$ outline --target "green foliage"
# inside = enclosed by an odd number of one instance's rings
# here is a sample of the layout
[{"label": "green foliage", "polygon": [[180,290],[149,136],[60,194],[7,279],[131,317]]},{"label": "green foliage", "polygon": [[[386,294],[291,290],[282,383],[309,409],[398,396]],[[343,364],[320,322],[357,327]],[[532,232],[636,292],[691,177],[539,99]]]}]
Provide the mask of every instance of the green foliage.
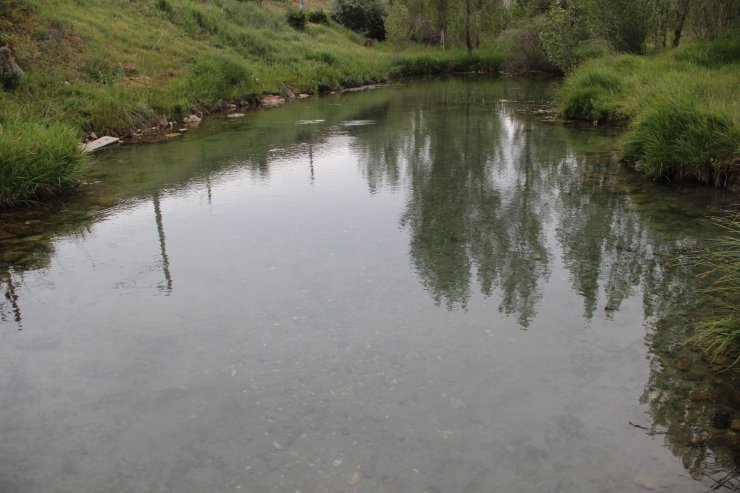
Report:
[{"label": "green foliage", "polygon": [[698,333],[693,339],[714,355],[727,354],[735,358],[735,365],[740,357],[740,288],[740,213],[735,212],[714,221],[725,233],[709,243],[704,251],[697,256],[696,262],[703,270],[701,277],[704,283],[698,294],[703,300],[702,306],[705,314],[698,323]]},{"label": "green foliage", "polygon": [[203,57],[196,60],[191,66],[191,76],[189,82],[189,90],[191,95],[202,101],[213,101],[237,95],[233,90],[241,85],[250,85],[251,74],[244,66],[223,56],[213,56]]},{"label": "green foliage", "polygon": [[646,38],[650,27],[650,0],[593,0],[595,5],[595,21],[597,33],[608,41],[616,51],[628,53],[639,54],[643,52]]},{"label": "green foliage", "polygon": [[94,58],[80,66],[79,71],[87,77],[92,82],[100,84],[111,84],[117,82],[123,75],[123,70],[120,65],[111,63],[110,61],[100,58]]},{"label": "green foliage", "polygon": [[409,41],[409,36],[411,28],[411,16],[407,7],[402,2],[395,2],[391,8],[386,23],[386,31],[387,39],[393,47],[397,57]]},{"label": "green foliage", "polygon": [[565,116],[598,122],[613,121],[628,123],[628,128],[622,140],[621,151],[624,158],[649,177],[692,177],[707,181],[717,181],[727,167],[740,156],[740,114],[737,110],[737,76],[739,68],[737,62],[718,66],[716,53],[727,53],[738,41],[724,39],[717,41],[717,46],[704,42],[685,46],[651,57],[639,57],[630,55],[610,56],[586,62],[567,77],[559,93],[560,108]]},{"label": "green foliage", "polygon": [[0,122],[0,207],[6,207],[28,203],[54,195],[75,186],[82,175],[85,157],[79,149],[76,132],[68,126],[61,123],[52,123],[47,125],[18,118],[14,118]]},{"label": "green foliage", "polygon": [[387,9],[385,0],[333,0],[331,6],[331,14],[332,18],[342,25],[369,38],[380,40],[384,40],[386,35],[384,23],[384,19]]},{"label": "green foliage", "polygon": [[549,60],[562,71],[567,73],[575,67],[577,60],[574,52],[579,44],[590,37],[591,27],[591,10],[587,0],[572,0],[564,5],[557,1],[552,5],[539,27],[539,36],[542,47]]},{"label": "green foliage", "polygon": [[461,50],[449,50],[432,54],[407,53],[399,58],[394,69],[394,76],[405,77],[424,75],[436,75],[450,73],[481,72],[497,72],[503,68],[505,61],[503,52],[498,50],[479,50],[471,56]]},{"label": "green foliage", "polygon": [[602,123],[606,121],[623,121],[626,117],[618,105],[625,93],[631,86],[630,81],[607,63],[602,60],[598,60],[582,66],[567,77],[559,93],[560,109],[566,117],[587,120]]},{"label": "green foliage", "polygon": [[506,30],[500,35],[497,41],[497,45],[503,50],[505,58],[505,69],[507,73],[514,74],[518,74],[536,71],[552,72],[556,71],[552,64],[547,58],[541,46],[540,39],[536,31],[530,27],[522,27]]},{"label": "green foliage", "polygon": [[328,25],[329,23],[329,17],[324,10],[320,9],[318,10],[313,10],[308,12],[307,18],[310,23]]},{"label": "green foliage", "polygon": [[706,41],[696,42],[683,46],[673,54],[676,60],[681,61],[689,62],[706,67],[715,67],[740,61],[740,36],[736,35],[732,36],[727,35],[710,42]]},{"label": "green foliage", "polygon": [[625,159],[637,163],[637,168],[650,177],[669,177],[678,176],[685,170],[719,167],[740,150],[740,128],[730,115],[716,109],[703,106],[687,91],[669,94],[663,94],[650,100],[633,122],[625,136],[622,151]]},{"label": "green foliage", "polygon": [[294,9],[290,9],[286,15],[287,24],[294,29],[301,31],[305,30],[307,21],[307,16],[303,10]]}]

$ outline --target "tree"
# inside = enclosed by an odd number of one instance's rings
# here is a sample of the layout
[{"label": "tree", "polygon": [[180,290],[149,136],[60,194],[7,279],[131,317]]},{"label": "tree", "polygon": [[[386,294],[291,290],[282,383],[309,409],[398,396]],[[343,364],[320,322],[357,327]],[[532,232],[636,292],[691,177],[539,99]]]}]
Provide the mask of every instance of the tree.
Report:
[{"label": "tree", "polygon": [[685,22],[688,16],[694,0],[676,0],[676,22],[672,44],[673,48],[679,46],[680,40]]},{"label": "tree", "polygon": [[383,0],[334,0],[331,7],[331,16],[340,24],[369,38],[380,40],[384,40],[386,35],[384,23],[384,18],[386,14],[386,2]]},{"label": "tree", "polygon": [[393,3],[385,22],[386,32],[386,37],[393,47],[397,58],[400,54],[409,38],[411,27],[411,16],[407,7],[399,1]]},{"label": "tree", "polygon": [[591,12],[587,0],[572,0],[568,2],[557,2],[551,6],[544,20],[540,26],[539,35],[542,47],[550,61],[564,72],[568,72],[574,67],[576,60],[574,54],[575,47],[590,36]]},{"label": "tree", "polygon": [[[650,25],[650,5],[648,0],[594,0],[594,16],[597,34],[603,36],[612,46],[616,51],[639,54],[643,52],[645,43]],[[677,0],[680,2],[689,0]]]}]

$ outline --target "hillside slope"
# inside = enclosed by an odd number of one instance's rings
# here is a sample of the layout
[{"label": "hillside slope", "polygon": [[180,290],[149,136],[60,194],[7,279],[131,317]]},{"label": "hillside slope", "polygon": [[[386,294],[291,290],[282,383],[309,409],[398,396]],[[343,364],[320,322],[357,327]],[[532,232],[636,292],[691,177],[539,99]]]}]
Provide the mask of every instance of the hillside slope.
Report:
[{"label": "hillside slope", "polygon": [[260,4],[236,0],[108,0],[12,0],[0,8],[0,45],[8,44],[25,73],[19,87],[13,91],[0,93],[0,119],[8,119],[22,113],[64,122],[76,128],[101,131],[120,131],[152,123],[158,113],[183,114],[200,106],[215,105],[218,101],[286,91],[286,85],[304,93],[363,84],[387,78],[392,65],[392,54],[382,48],[363,46],[364,38],[337,25],[308,24],[305,31],[295,31],[285,22],[288,5],[281,3]]}]

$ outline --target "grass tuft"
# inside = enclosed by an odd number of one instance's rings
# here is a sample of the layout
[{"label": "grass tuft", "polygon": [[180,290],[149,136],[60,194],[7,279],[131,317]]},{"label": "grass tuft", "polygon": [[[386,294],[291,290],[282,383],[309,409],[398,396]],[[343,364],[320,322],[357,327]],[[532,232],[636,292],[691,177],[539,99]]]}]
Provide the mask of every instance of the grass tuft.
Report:
[{"label": "grass tuft", "polygon": [[17,119],[0,123],[0,208],[23,204],[28,204],[54,195],[77,185],[82,175],[86,157],[79,149],[77,134],[71,127],[57,122],[46,125]]},{"label": "grass tuft", "polygon": [[711,242],[704,252],[699,255],[698,262],[705,272],[701,276],[706,284],[699,293],[704,301],[703,305],[708,313],[698,324],[698,330],[692,341],[705,347],[712,356],[725,355],[733,357],[735,366],[740,358],[740,290],[740,211],[714,221],[726,232],[721,237]]}]

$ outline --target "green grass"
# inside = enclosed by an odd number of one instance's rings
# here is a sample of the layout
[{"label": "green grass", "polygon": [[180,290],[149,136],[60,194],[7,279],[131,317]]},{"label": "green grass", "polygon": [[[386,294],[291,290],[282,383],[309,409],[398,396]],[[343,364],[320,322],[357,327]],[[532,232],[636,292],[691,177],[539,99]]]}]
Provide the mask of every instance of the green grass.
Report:
[{"label": "green grass", "polygon": [[[293,29],[288,22],[291,3],[280,1],[206,0],[5,0],[0,11],[0,45],[9,44],[25,74],[16,90],[0,92],[0,122],[5,122],[0,147],[3,162],[0,207],[51,195],[54,182],[63,190],[79,175],[75,168],[65,164],[76,160],[68,145],[90,133],[124,136],[149,127],[164,115],[170,120],[180,120],[189,112],[224,108],[228,102],[255,99],[267,94],[330,91],[408,76],[454,72],[500,70],[505,53],[500,49],[480,49],[471,58],[462,49],[442,51],[437,47],[413,47],[398,58],[391,47],[380,42],[368,48],[363,37],[322,16],[312,15],[317,22],[308,22],[304,30]],[[59,138],[42,140],[59,147],[59,169],[68,169],[71,178],[48,179],[44,162],[34,169],[29,163],[29,153],[18,146],[31,146],[27,135],[47,136],[58,130]],[[14,177],[27,174],[32,168],[42,175],[22,186]],[[50,149],[33,151],[51,156]]]},{"label": "green grass", "polygon": [[698,332],[693,340],[703,346],[713,355],[728,355],[734,358],[736,364],[740,356],[740,213],[736,212],[724,218],[716,220],[717,224],[723,228],[725,232],[722,236],[710,243],[706,250],[699,255],[697,262],[704,270],[703,279],[706,285],[699,291],[707,314],[698,323]]},{"label": "green grass", "polygon": [[12,121],[6,121],[0,124],[0,207],[22,204],[28,204],[57,194],[77,185],[82,174],[86,159],[78,147],[78,138],[73,128],[57,122],[46,125],[18,118]]},{"label": "green grass", "polygon": [[559,97],[561,111],[567,117],[602,123],[608,122],[626,125],[627,129],[621,141],[622,157],[648,176],[670,178],[691,177],[706,181],[715,180],[733,166],[740,153],[740,94],[738,82],[740,75],[740,35],[709,42],[698,42],[648,57],[624,55],[599,58],[585,63],[566,78]]}]

